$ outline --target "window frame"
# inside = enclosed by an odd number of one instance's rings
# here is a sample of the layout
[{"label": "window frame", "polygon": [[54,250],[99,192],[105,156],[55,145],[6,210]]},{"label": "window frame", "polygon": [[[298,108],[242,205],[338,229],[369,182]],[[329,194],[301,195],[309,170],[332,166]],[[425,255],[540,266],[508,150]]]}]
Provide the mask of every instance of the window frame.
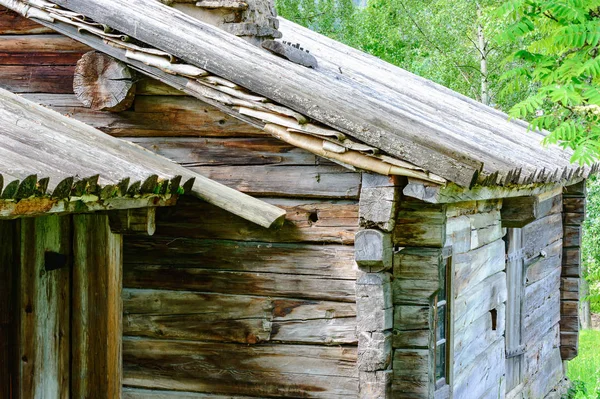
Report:
[{"label": "window frame", "polygon": [[[433,380],[436,397],[449,397],[449,390],[443,388],[450,386],[452,379],[452,360],[453,354],[452,339],[453,329],[452,316],[453,296],[452,292],[453,272],[452,251],[452,247],[445,247],[442,252],[442,261],[439,268],[440,274],[439,273],[440,289],[443,285],[445,298],[439,300],[440,290],[434,295],[432,303],[432,346]],[[444,356],[443,375],[438,378],[438,345],[445,345]],[[444,336],[438,339],[438,335],[439,319],[438,314],[440,308],[444,309]]]}]

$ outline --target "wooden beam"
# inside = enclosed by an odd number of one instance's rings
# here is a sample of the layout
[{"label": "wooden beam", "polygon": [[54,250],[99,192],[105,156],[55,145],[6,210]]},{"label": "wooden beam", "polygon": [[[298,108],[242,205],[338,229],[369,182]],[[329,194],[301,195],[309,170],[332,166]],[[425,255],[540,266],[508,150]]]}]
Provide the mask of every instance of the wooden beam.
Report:
[{"label": "wooden beam", "polygon": [[81,398],[92,397],[99,399],[117,399],[121,398],[122,374],[122,350],[121,346],[122,332],[122,236],[110,232],[108,216],[101,214],[74,215],[73,269],[72,362],[72,373],[71,380],[72,396]]},{"label": "wooden beam", "polygon": [[125,111],[133,105],[136,88],[134,72],[124,63],[99,52],[92,51],[85,54],[77,63],[74,74],[73,89],[76,96],[83,105],[93,110],[116,112]]},{"label": "wooden beam", "polygon": [[152,236],[156,230],[156,208],[143,208],[139,209],[132,209],[116,211],[108,213],[111,231],[116,234],[133,235],[145,235]]},{"label": "wooden beam", "polygon": [[466,188],[450,183],[443,187],[438,185],[425,184],[420,181],[410,179],[408,184],[403,191],[403,195],[430,203],[451,203],[471,201],[479,201],[502,198],[508,198],[530,196],[543,196],[547,197],[550,194],[554,195],[556,191],[568,186],[582,181],[581,177],[572,179],[572,180],[549,184],[537,184],[506,186],[476,186],[470,189]]},{"label": "wooden beam", "polygon": [[[70,294],[71,272],[70,264],[71,254],[71,217],[47,216],[38,218],[25,218],[21,220],[21,247],[20,256],[21,262],[20,285],[20,349],[18,357],[20,361],[20,398],[34,398],[41,397],[64,398],[71,397],[69,384],[70,376],[70,311],[71,305]],[[59,258],[67,262],[51,261]]]},{"label": "wooden beam", "polygon": [[[534,221],[547,215],[560,204],[561,196],[560,196],[562,187],[537,196],[519,197],[505,198],[502,205],[501,214],[502,226],[510,228],[521,228]],[[550,196],[547,194],[554,194],[554,196]]]}]

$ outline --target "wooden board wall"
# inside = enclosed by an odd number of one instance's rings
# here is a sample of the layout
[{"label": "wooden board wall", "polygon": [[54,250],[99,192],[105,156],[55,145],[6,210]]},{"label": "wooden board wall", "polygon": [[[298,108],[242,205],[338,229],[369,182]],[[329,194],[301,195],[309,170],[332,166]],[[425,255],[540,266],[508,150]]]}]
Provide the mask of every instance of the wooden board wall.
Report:
[{"label": "wooden board wall", "polygon": [[239,395],[253,397],[353,398],[358,392],[355,286],[354,235],[358,228],[358,198],[361,184],[360,175],[281,142],[203,103],[141,76],[133,108],[121,113],[94,112],[81,106],[71,91],[74,62],[88,49],[68,39],[44,30],[7,12],[0,21],[0,86],[100,129],[109,134],[128,139],[240,191],[259,196],[288,210],[288,220],[279,232],[262,229],[198,200],[183,199],[177,208],[158,211],[156,236],[125,238],[123,348],[125,397],[146,397],[146,389],[162,389],[161,398],[178,397],[174,391],[185,391],[194,396]]}]

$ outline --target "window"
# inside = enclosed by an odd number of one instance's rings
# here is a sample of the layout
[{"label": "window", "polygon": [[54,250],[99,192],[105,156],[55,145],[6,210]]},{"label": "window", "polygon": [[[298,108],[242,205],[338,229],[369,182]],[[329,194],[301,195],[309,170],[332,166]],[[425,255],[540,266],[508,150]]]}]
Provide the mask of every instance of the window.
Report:
[{"label": "window", "polygon": [[440,389],[449,383],[449,365],[451,361],[450,356],[450,343],[448,338],[450,331],[450,306],[449,296],[451,296],[451,263],[452,256],[445,256],[441,264],[439,278],[440,284],[440,288],[434,299],[434,326],[435,346],[434,344],[435,375],[436,389]]}]

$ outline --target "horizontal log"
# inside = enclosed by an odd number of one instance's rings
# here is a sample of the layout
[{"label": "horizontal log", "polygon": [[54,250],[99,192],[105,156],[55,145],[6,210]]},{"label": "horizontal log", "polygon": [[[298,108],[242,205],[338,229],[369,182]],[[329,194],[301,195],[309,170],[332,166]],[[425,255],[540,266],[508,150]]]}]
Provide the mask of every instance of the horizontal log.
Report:
[{"label": "horizontal log", "polygon": [[147,76],[141,76],[136,87],[136,95],[141,96],[149,95],[154,96],[187,96],[186,93],[157,80]]},{"label": "horizontal log", "polygon": [[266,166],[246,166],[242,168],[232,167],[213,167],[209,166],[197,167],[190,167],[189,169],[237,190],[255,196],[273,196],[319,198],[337,198],[358,199],[360,186],[360,174],[351,171],[341,166]]},{"label": "horizontal log", "polygon": [[124,334],[129,335],[154,338],[246,343],[251,344],[270,341],[299,342],[318,344],[356,344],[356,312],[355,305],[341,302],[291,300],[280,298],[269,298],[253,296],[215,294],[188,292],[126,289],[124,293]]},{"label": "horizontal log", "polygon": [[308,152],[271,137],[251,138],[192,138],[162,137],[142,138],[132,137],[124,139],[133,142],[160,155],[164,156],[185,166],[211,166],[234,165],[286,165],[293,166],[302,165],[331,164],[330,162],[323,160]]},{"label": "horizontal log", "polygon": [[582,230],[581,226],[570,226],[564,225],[564,234],[563,238],[565,247],[581,247],[581,236]]},{"label": "horizontal log", "polygon": [[[455,372],[454,392],[454,397],[460,398],[475,397],[480,397],[493,386],[497,389],[503,385],[505,370],[504,366],[505,358],[505,345],[504,340],[500,339],[490,346],[477,357],[465,368],[459,372]],[[496,391],[493,395],[498,395]]]},{"label": "horizontal log", "polygon": [[580,324],[579,317],[577,316],[561,316],[560,323],[560,325],[561,331],[568,332],[578,332],[580,329]]},{"label": "horizontal log", "polygon": [[123,389],[122,395],[123,399],[261,399],[257,397],[224,395],[220,395],[201,393],[187,392],[173,391],[141,389],[127,387]]},{"label": "horizontal log", "polygon": [[395,245],[407,247],[443,247],[446,240],[446,230],[445,225],[446,221],[445,206],[427,204],[422,202],[402,200],[399,205],[399,209],[393,238]]},{"label": "horizontal log", "polygon": [[396,305],[394,308],[394,330],[402,331],[405,330],[421,330],[429,328],[431,306],[407,305]]},{"label": "horizontal log", "polygon": [[124,363],[124,386],[131,387],[158,388],[212,393],[269,397],[296,397],[308,394],[311,397],[334,398],[355,397],[358,390],[356,364],[356,348],[326,347],[318,347],[305,345],[271,345],[249,346],[244,345],[169,341],[125,338],[123,343]]},{"label": "horizontal log", "polygon": [[564,225],[571,225],[578,226],[582,224],[585,220],[585,213],[563,213],[563,221]]},{"label": "horizontal log", "polygon": [[529,378],[528,383],[523,392],[524,397],[531,398],[546,397],[564,378],[564,370],[559,348],[555,347],[546,357],[544,362],[536,374],[535,374]]},{"label": "horizontal log", "polygon": [[524,323],[523,322],[524,332],[522,342],[526,344],[529,344],[536,341],[539,337],[543,336],[555,326],[557,325],[560,320],[560,295],[558,292],[546,299],[543,305],[534,312],[530,314],[525,314]]},{"label": "horizontal log", "polygon": [[8,35],[0,36],[0,65],[58,65],[73,66],[85,52],[90,51],[90,48],[74,40],[64,36],[56,34],[46,34],[42,35]]},{"label": "horizontal log", "polygon": [[578,198],[566,197],[563,201],[563,212],[568,213],[581,213],[586,214],[586,197]]},{"label": "horizontal log", "polygon": [[281,230],[269,230],[261,228],[216,207],[192,198],[182,197],[178,203],[178,206],[164,212],[160,209],[157,215],[157,229],[156,236],[180,237],[212,239],[277,242],[323,242],[343,244],[352,244],[354,240],[354,235],[358,228],[358,205],[350,203],[332,203],[314,200],[307,203],[298,200],[286,201],[274,200],[270,202],[287,211],[287,218]]},{"label": "horizontal log", "polygon": [[494,327],[492,318],[489,312],[482,315],[460,331],[456,331],[452,341],[454,352],[454,370],[455,374],[460,374],[474,363],[478,357],[487,351],[491,345],[502,339],[505,332],[505,328],[506,312],[504,304],[497,306],[496,323]]},{"label": "horizontal log", "polygon": [[72,84],[75,65],[0,65],[0,88],[16,93],[44,93],[67,94],[73,93],[73,89]]},{"label": "horizontal log", "polygon": [[536,338],[534,341],[530,342],[523,356],[523,363],[525,375],[533,376],[543,369],[545,365],[554,354],[555,350],[560,344],[560,327],[557,323],[546,333]]},{"label": "horizontal log", "polygon": [[560,351],[561,357],[563,361],[567,361],[572,360],[578,356],[578,348],[570,346],[562,346],[561,344]]},{"label": "horizontal log", "polygon": [[353,280],[346,280],[328,279],[310,276],[264,273],[231,272],[175,267],[146,265],[125,265],[123,280],[124,287],[130,288],[178,290],[219,293],[237,295],[248,295],[269,296],[328,300],[346,302],[355,302],[355,285]]},{"label": "horizontal log", "polygon": [[[237,137],[244,136],[257,137],[264,137],[265,133],[245,123],[226,115],[213,106],[187,97],[169,96],[164,96],[165,109],[157,109],[151,112],[136,112],[137,104],[143,104],[145,96],[137,96],[132,110],[116,114],[90,110],[82,106],[72,93],[72,82],[74,67],[70,67],[68,87],[65,83],[57,88],[54,86],[47,90],[29,90],[32,94],[26,95],[27,99],[42,104],[94,127],[108,134],[119,137],[172,137],[191,136],[195,137],[228,136]],[[12,67],[17,70],[10,75],[0,75],[0,85],[19,88],[25,84],[11,77],[20,73],[32,73],[33,79],[31,83],[37,87],[42,87],[43,77],[38,78],[34,71],[30,71],[33,67]],[[72,95],[60,94],[55,93],[67,93]]]},{"label": "horizontal log", "polygon": [[547,256],[542,256],[534,258],[528,262],[525,263],[526,273],[526,285],[530,285],[542,279],[554,271],[558,268],[561,268],[562,262],[562,240],[557,240],[541,250]]},{"label": "horizontal log", "polygon": [[460,293],[455,297],[453,310],[455,319],[454,327],[456,332],[457,331],[467,326],[482,315],[488,313],[490,310],[495,309],[501,304],[506,301],[507,296],[506,281],[506,276],[504,272],[500,272],[488,277],[476,286],[471,287],[466,291]]},{"label": "horizontal log", "polygon": [[156,264],[189,267],[197,267],[216,270],[281,273],[317,276],[352,280],[356,279],[356,270],[353,258],[354,252],[352,246],[340,245],[319,245],[288,243],[272,243],[201,239],[191,239],[180,237],[149,237],[125,237],[124,260],[125,264]]},{"label": "horizontal log", "polygon": [[407,331],[409,330],[398,330],[394,329],[392,334],[392,344],[393,348],[423,349],[427,349],[430,344],[430,337],[431,333],[429,329]]},{"label": "horizontal log", "polygon": [[578,247],[563,247],[563,267],[568,266],[581,266],[581,249]]},{"label": "horizontal log", "polygon": [[4,35],[25,34],[31,34],[50,33],[54,31],[41,25],[29,19],[23,17],[17,13],[0,6],[0,34]]},{"label": "horizontal log", "polygon": [[529,285],[525,289],[524,314],[528,315],[532,315],[550,298],[557,295],[559,292],[561,280],[561,271],[560,267],[556,267],[553,271],[549,273],[546,277]]},{"label": "horizontal log", "polygon": [[580,278],[562,278],[560,287],[561,291],[566,292],[580,293],[579,292],[580,282]]},{"label": "horizontal log", "polygon": [[561,204],[562,196],[559,194],[550,198],[544,199],[537,196],[521,197],[508,198],[503,201],[502,212],[502,223],[504,227],[521,228],[537,219],[540,219],[550,214],[561,212]]},{"label": "horizontal log", "polygon": [[558,240],[562,239],[563,233],[561,214],[553,214],[537,220],[524,227],[522,231],[522,245],[523,255],[526,260],[538,257],[540,256],[542,250],[550,244]]},{"label": "horizontal log", "polygon": [[575,317],[579,315],[579,301],[573,300],[563,300],[560,305],[561,317],[569,317],[567,316]]},{"label": "horizontal log", "polygon": [[452,285],[455,295],[459,295],[463,292],[477,285],[490,276],[505,269],[505,245],[503,240],[497,240],[489,244],[474,250],[465,253],[455,254],[452,259],[454,273]]},{"label": "horizontal log", "polygon": [[586,181],[584,180],[581,181],[575,184],[569,185],[565,187],[564,192],[565,196],[570,197],[578,197],[587,196]]}]

